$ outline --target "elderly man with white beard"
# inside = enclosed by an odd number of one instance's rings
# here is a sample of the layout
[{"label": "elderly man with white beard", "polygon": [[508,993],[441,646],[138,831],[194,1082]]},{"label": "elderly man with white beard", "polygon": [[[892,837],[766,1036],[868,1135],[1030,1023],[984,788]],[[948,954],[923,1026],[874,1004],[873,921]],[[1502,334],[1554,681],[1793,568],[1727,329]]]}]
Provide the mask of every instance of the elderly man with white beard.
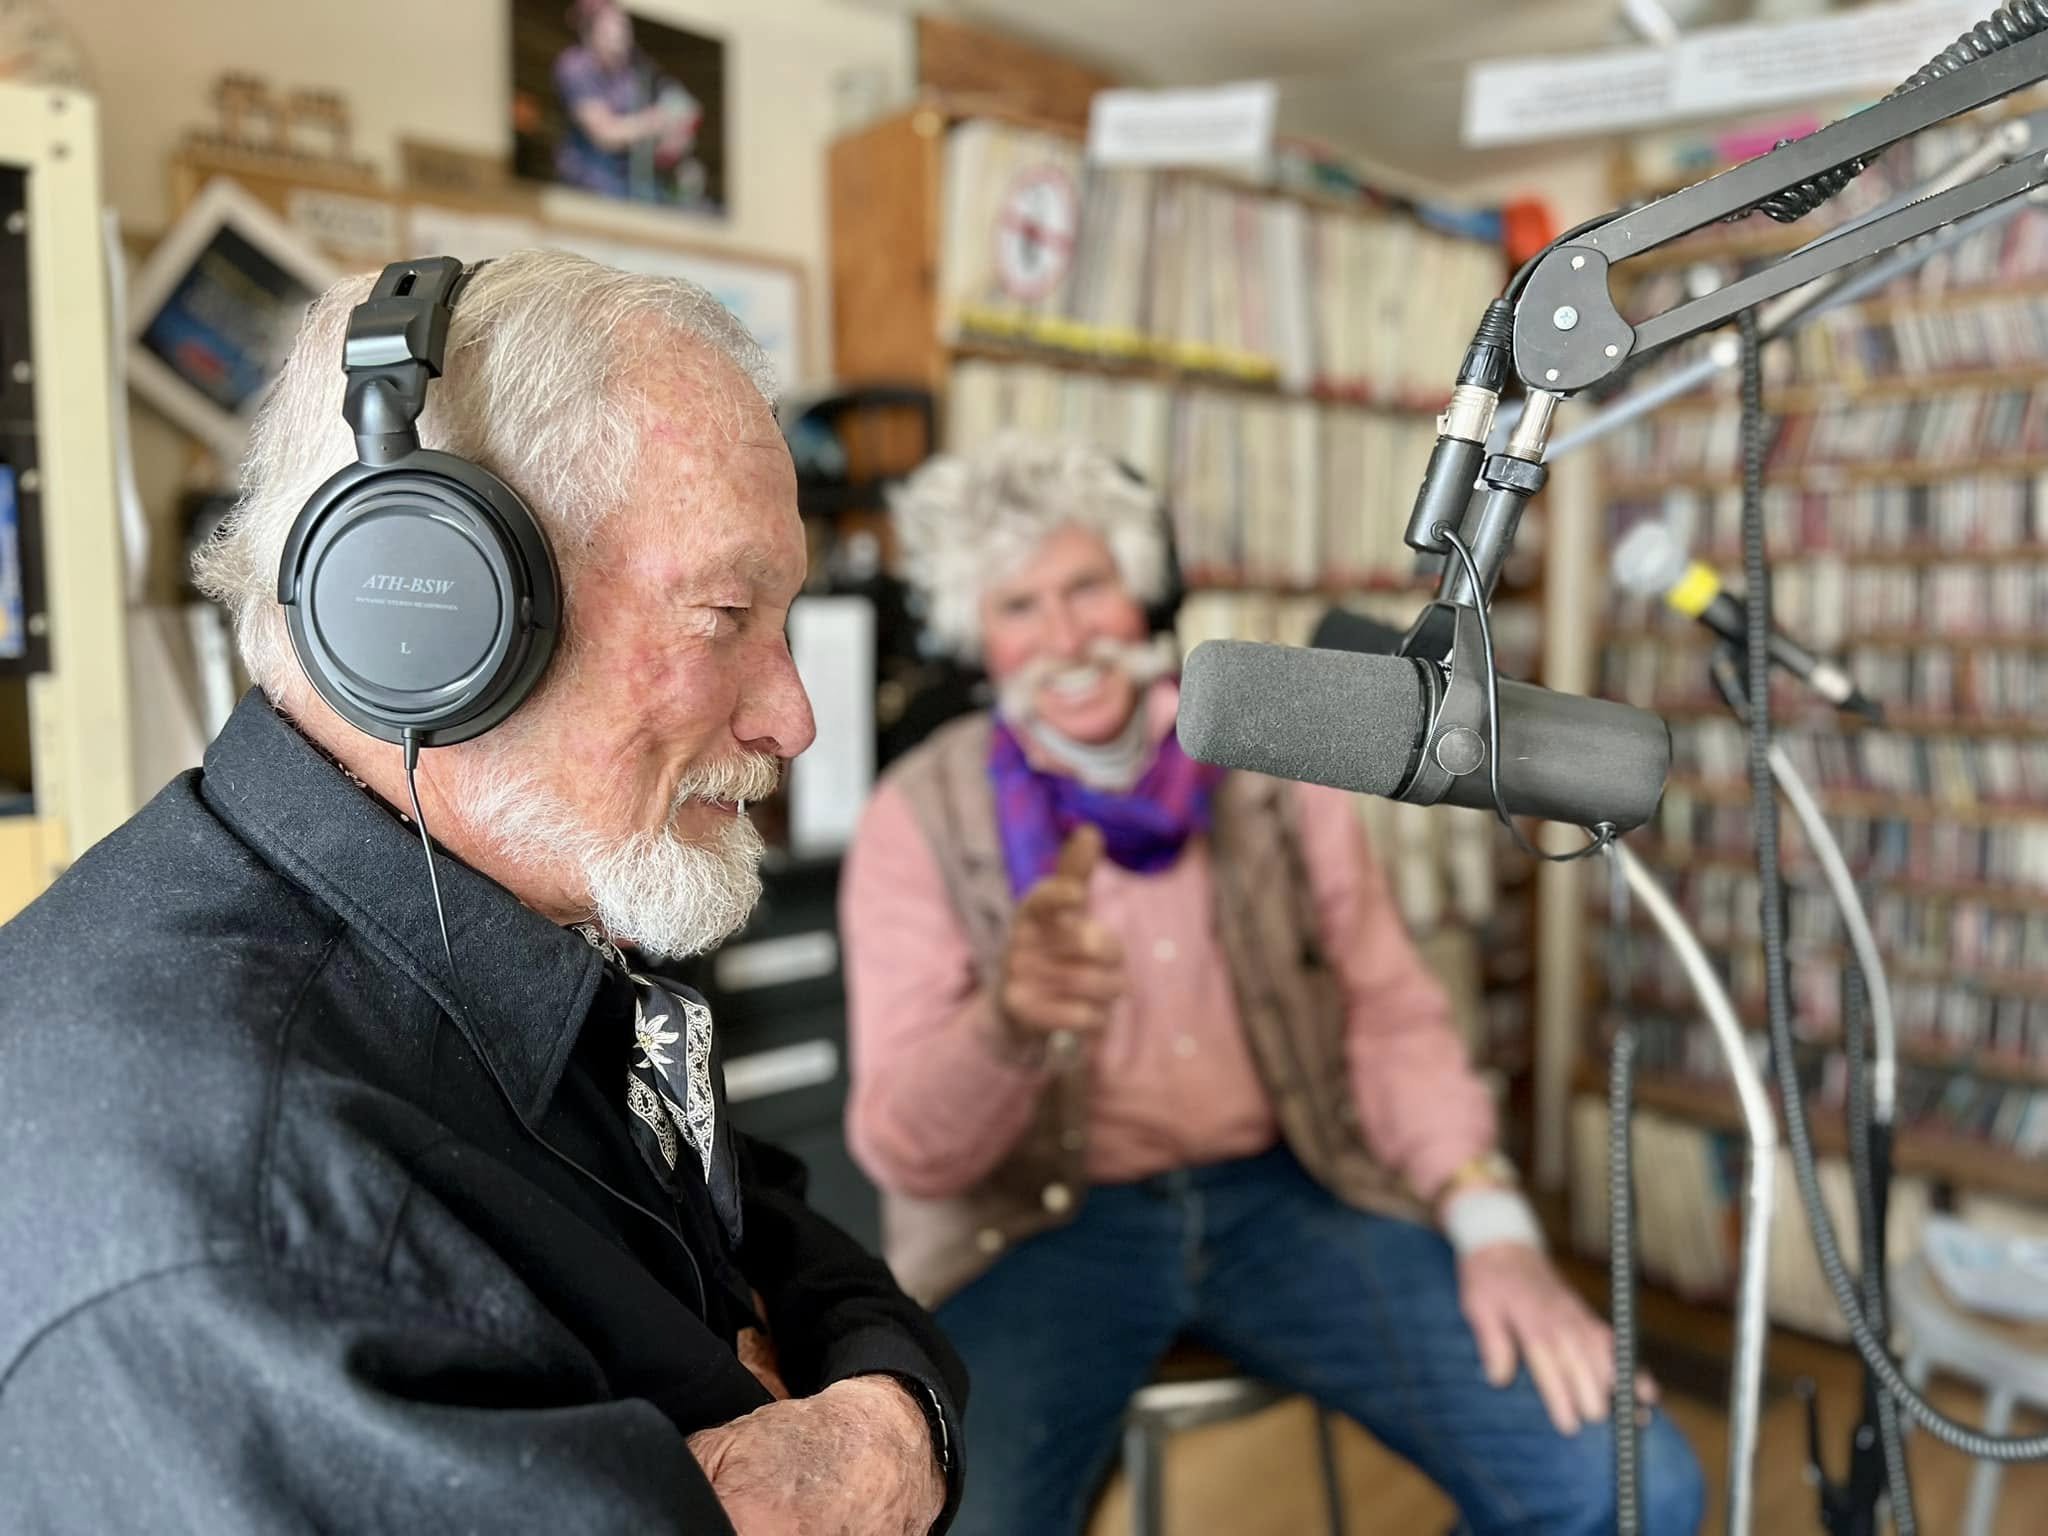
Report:
[{"label": "elderly man with white beard", "polygon": [[[934,1307],[976,1380],[965,1440],[976,1471],[955,1530],[979,1536],[1077,1536],[1129,1399],[1177,1338],[1195,1338],[1357,1420],[1445,1489],[1474,1533],[1588,1533],[1613,1529],[1610,1335],[1550,1267],[1439,987],[1411,944],[1347,795],[1198,765],[1178,749],[1170,652],[1147,640],[1147,610],[1168,588],[1163,517],[1152,496],[1099,450],[1015,435],[923,466],[894,502],[901,556],[937,641],[987,666],[998,707],[947,726],[893,768],[863,817],[842,884],[854,1081],[848,1132],[855,1155],[884,1189],[889,1258],[911,1293]],[[1703,1501],[1699,1467],[1668,1419],[1645,1415],[1645,1529],[1657,1536],[1696,1530]]]},{"label": "elderly man with white beard", "polygon": [[[565,633],[535,693],[484,735],[420,753],[414,801],[401,748],[357,729],[309,681],[279,601],[279,563],[301,506],[356,453],[344,414],[343,338],[368,282],[344,282],[315,304],[254,431],[237,511],[200,563],[202,584],[232,611],[253,689],[205,756],[0,932],[0,1526],[19,1532],[664,1531],[919,1536],[948,1522],[962,1478],[956,1427],[966,1388],[955,1354],[879,1263],[802,1204],[802,1168],[727,1123],[714,1020],[661,963],[708,949],[739,926],[758,897],[760,841],[745,814],[813,738],[812,716],[783,633],[807,555],[761,350],[706,292],[555,253],[520,253],[476,270],[446,316],[446,362],[428,394],[420,440],[490,469],[526,502],[560,560]],[[439,844],[431,883],[421,822]]]}]

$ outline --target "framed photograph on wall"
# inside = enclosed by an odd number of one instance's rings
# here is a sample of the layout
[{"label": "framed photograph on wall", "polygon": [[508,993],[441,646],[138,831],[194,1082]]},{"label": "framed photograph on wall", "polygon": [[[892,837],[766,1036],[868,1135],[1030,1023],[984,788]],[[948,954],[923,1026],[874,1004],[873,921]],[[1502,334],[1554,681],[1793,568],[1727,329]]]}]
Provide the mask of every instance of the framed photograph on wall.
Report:
[{"label": "framed photograph on wall", "polygon": [[618,0],[510,0],[514,169],[523,178],[576,188],[593,194],[723,216],[729,204],[724,41],[643,18]]},{"label": "framed photograph on wall", "polygon": [[140,393],[230,461],[240,456],[251,420],[284,357],[307,305],[340,275],[318,248],[231,180],[211,180],[146,260],[130,287],[128,378]]},{"label": "framed photograph on wall", "polygon": [[650,241],[645,237],[517,216],[415,204],[410,208],[406,227],[409,248],[453,255],[465,261],[477,261],[531,245],[567,250],[627,271],[686,278],[701,285],[732,312],[764,348],[784,391],[812,381],[804,350],[806,296],[803,269],[794,262],[749,253]]}]

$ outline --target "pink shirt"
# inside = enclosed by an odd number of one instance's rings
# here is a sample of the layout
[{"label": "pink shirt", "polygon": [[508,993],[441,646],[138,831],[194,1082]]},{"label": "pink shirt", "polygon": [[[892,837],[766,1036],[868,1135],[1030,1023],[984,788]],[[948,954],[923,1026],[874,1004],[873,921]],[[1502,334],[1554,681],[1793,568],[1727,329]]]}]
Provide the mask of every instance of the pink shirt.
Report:
[{"label": "pink shirt", "polygon": [[[963,1193],[994,1169],[1027,1128],[1048,1074],[1005,1053],[989,998],[977,983],[967,937],[944,888],[941,873],[903,792],[886,782],[868,806],[849,852],[841,892],[852,1080],[847,1137],[855,1159],[884,1188],[918,1199]],[[1257,1154],[1275,1144],[1278,1124],[1244,1037],[1226,959],[1215,933],[1210,846],[1199,839],[1165,873],[1139,875],[1102,861],[1090,885],[1090,908],[1123,942],[1130,985],[1094,1048],[1088,1172],[1095,1182],[1124,1182],[1175,1168]],[[1324,947],[1343,983],[1350,1081],[1362,1132],[1374,1155],[1427,1201],[1457,1169],[1495,1144],[1493,1105],[1449,1019],[1447,999],[1409,940],[1348,794],[1313,786],[1294,786],[1301,845],[1316,898]],[[1165,684],[1152,702],[1170,729],[1174,690]]]}]

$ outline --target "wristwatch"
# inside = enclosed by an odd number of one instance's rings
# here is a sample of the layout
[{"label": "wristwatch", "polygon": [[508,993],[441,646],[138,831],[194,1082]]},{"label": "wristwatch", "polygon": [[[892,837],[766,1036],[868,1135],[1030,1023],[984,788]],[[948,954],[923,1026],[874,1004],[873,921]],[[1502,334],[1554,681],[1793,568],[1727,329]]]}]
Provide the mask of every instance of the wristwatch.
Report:
[{"label": "wristwatch", "polygon": [[1455,1170],[1445,1182],[1437,1197],[1439,1204],[1457,1192],[1471,1185],[1497,1186],[1510,1189],[1519,1188],[1520,1180],[1516,1166],[1495,1148],[1470,1159]]},{"label": "wristwatch", "polygon": [[926,1421],[932,1449],[944,1482],[951,1486],[954,1461],[951,1432],[940,1400],[935,1390],[916,1378],[896,1372],[887,1372],[888,1377],[899,1383],[921,1411]]}]

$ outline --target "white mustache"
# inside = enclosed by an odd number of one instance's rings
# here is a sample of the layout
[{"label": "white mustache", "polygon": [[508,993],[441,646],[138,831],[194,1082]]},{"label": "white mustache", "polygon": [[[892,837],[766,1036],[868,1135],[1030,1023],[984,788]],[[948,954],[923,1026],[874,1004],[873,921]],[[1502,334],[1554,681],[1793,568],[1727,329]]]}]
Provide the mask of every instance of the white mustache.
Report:
[{"label": "white mustache", "polygon": [[779,787],[782,774],[782,761],[770,755],[757,752],[744,752],[697,769],[684,777],[677,787],[672,802],[671,815],[691,801],[756,802],[767,799]]},{"label": "white mustache", "polygon": [[1163,634],[1145,642],[1124,642],[1102,637],[1090,643],[1081,662],[1044,657],[1033,660],[1004,684],[999,694],[1003,714],[1013,721],[1023,721],[1034,716],[1036,695],[1049,679],[1078,665],[1094,664],[1119,671],[1140,689],[1172,671],[1176,661],[1176,648],[1172,635]]}]

